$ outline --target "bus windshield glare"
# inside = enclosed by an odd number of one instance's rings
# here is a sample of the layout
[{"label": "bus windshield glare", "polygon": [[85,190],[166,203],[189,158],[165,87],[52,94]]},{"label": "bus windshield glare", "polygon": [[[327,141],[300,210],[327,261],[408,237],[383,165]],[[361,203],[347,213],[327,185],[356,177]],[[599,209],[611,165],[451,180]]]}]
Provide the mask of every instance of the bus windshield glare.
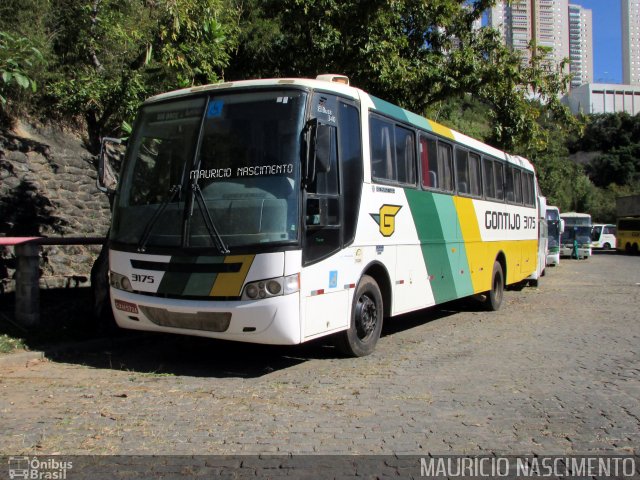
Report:
[{"label": "bus windshield glare", "polygon": [[299,199],[300,151],[307,93],[295,90],[280,90],[224,94],[178,100],[144,106],[130,141],[114,210],[111,238],[115,243],[150,247],[210,247],[218,244],[232,247],[297,241],[299,232]]}]

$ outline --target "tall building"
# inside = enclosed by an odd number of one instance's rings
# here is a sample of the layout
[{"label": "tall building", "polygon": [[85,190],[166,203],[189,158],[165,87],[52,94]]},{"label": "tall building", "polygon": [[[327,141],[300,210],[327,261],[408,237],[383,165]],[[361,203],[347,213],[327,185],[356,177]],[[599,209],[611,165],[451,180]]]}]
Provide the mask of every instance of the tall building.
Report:
[{"label": "tall building", "polygon": [[623,83],[630,85],[640,85],[640,0],[621,0],[622,26],[622,52],[623,74]]},{"label": "tall building", "polygon": [[593,82],[594,78],[593,59],[592,15],[592,11],[577,5],[569,4],[569,47],[570,71],[573,76],[571,83],[571,89],[576,88],[584,84]]},{"label": "tall building", "polygon": [[[528,46],[532,42],[539,46],[545,46],[551,49],[549,60],[557,65],[563,60],[570,57],[569,10],[568,0],[513,0],[508,4],[503,0],[501,0],[487,12],[487,25],[497,29],[502,35],[506,44],[515,50],[521,51],[525,59],[529,58]],[[589,40],[591,37],[591,29],[589,24]],[[569,72],[569,66],[565,71]],[[590,59],[593,54],[589,53]]]}]

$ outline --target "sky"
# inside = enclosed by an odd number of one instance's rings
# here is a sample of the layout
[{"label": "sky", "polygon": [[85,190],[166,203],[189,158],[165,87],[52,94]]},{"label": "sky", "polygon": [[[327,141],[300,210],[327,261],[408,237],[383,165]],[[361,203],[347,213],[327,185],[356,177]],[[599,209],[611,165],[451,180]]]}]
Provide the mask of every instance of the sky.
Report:
[{"label": "sky", "polygon": [[594,65],[594,82],[603,83],[622,83],[622,57],[620,0],[570,0],[570,4],[576,4],[592,10]]}]

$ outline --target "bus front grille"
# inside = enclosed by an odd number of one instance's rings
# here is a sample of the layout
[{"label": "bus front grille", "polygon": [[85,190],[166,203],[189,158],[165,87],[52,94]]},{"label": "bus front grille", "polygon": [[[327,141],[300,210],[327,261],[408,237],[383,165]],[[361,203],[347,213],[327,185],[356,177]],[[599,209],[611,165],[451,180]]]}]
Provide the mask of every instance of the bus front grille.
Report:
[{"label": "bus front grille", "polygon": [[230,324],[231,316],[231,312],[197,312],[193,314],[189,313],[172,312],[162,308],[139,305],[140,309],[145,316],[152,322],[158,326],[196,330],[215,332],[223,332],[227,330]]}]

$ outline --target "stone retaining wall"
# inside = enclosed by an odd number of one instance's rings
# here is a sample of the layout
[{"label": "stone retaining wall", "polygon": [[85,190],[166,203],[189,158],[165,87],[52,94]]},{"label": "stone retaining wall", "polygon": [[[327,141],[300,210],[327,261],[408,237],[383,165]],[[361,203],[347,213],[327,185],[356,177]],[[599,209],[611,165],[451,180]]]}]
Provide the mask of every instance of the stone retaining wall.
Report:
[{"label": "stone retaining wall", "polygon": [[[63,236],[67,237],[86,236],[106,236],[109,227],[110,215],[108,198],[96,188],[96,157],[91,155],[84,147],[81,139],[76,135],[51,126],[37,126],[19,123],[13,131],[0,131],[0,236]],[[86,285],[89,280],[91,267],[100,250],[99,246],[50,246],[42,248],[41,261],[41,287],[48,288]],[[11,247],[0,248],[0,292],[14,290],[15,256]]]}]

